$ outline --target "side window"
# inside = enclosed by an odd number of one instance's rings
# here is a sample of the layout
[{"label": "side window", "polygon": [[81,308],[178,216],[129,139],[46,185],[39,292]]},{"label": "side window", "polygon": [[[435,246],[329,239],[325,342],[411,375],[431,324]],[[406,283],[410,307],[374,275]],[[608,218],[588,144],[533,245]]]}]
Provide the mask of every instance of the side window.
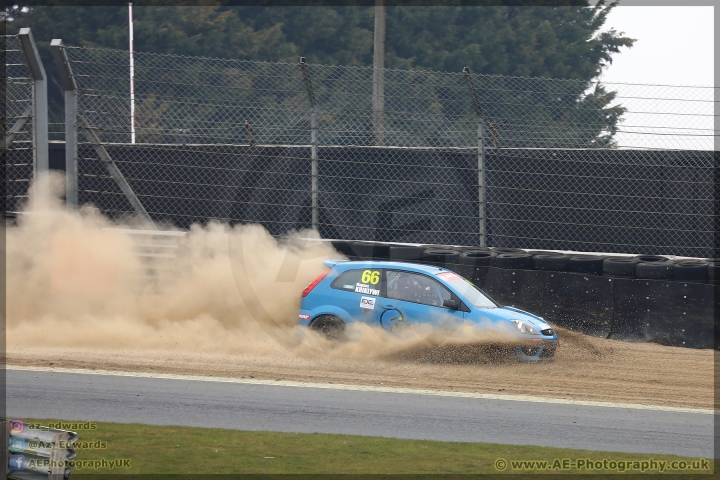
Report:
[{"label": "side window", "polygon": [[389,298],[423,304],[433,306],[442,306],[444,300],[452,298],[452,294],[438,282],[426,276],[404,271],[398,271],[386,270],[387,294]]},{"label": "side window", "polygon": [[378,269],[364,269],[360,270],[351,270],[342,274],[331,283],[332,288],[341,290],[379,296],[380,290],[381,271]]}]

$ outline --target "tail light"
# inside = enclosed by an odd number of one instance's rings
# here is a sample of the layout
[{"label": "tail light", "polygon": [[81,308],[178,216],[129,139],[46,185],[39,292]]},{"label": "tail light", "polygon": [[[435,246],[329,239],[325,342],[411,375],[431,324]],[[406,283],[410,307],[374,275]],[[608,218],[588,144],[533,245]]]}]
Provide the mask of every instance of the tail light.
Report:
[{"label": "tail light", "polygon": [[330,269],[319,276],[313,281],[309,284],[307,286],[302,292],[302,296],[303,298],[307,296],[316,285],[326,276],[327,276],[330,271]]}]

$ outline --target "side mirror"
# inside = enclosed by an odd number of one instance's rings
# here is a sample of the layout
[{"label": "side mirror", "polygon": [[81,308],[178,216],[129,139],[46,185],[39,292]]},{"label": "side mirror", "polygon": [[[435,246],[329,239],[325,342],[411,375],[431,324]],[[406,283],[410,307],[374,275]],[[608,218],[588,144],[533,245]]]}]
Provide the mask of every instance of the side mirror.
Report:
[{"label": "side mirror", "polygon": [[443,306],[453,310],[457,310],[459,308],[458,303],[456,300],[452,299],[447,299],[443,301]]}]

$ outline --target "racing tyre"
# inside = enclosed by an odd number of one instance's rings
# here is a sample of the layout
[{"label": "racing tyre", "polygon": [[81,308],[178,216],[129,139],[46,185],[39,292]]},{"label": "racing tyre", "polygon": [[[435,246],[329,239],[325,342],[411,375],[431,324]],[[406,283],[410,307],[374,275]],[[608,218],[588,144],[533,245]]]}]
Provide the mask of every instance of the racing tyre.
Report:
[{"label": "racing tyre", "polygon": [[505,253],[511,254],[513,253],[526,254],[527,252],[521,249],[517,248],[495,247],[492,250],[498,254],[507,254]]},{"label": "racing tyre", "polygon": [[540,346],[519,346],[514,348],[514,356],[517,361],[522,362],[549,362],[554,360],[556,347]]},{"label": "racing tyre", "polygon": [[504,253],[497,255],[494,259],[494,266],[496,267],[508,269],[532,269],[532,257],[526,253]]},{"label": "racing tyre", "polygon": [[491,248],[487,247],[471,246],[459,246],[461,247],[457,247],[453,248],[461,252],[470,251],[488,251],[486,252],[492,251]]},{"label": "racing tyre", "polygon": [[537,270],[556,271],[567,271],[568,267],[568,261],[569,257],[567,255],[559,254],[540,254],[532,256],[533,269]]},{"label": "racing tyre", "polygon": [[493,251],[474,250],[470,250],[461,253],[459,260],[460,265],[458,265],[457,273],[458,273],[476,285],[483,285],[488,271],[482,267],[488,267],[493,265],[496,255]]},{"label": "racing tyre", "polygon": [[586,274],[602,276],[603,272],[603,262],[604,258],[600,256],[585,255],[569,256],[568,263],[568,272]]},{"label": "racing tyre", "polygon": [[428,249],[423,252],[422,260],[441,266],[458,264],[459,252],[452,249]]},{"label": "racing tyre", "polygon": [[673,279],[677,281],[681,281],[697,283],[706,283],[708,279],[708,265],[706,262],[697,260],[683,260],[676,262],[673,266]]},{"label": "racing tyre", "polygon": [[636,270],[635,274],[637,278],[646,279],[671,279],[673,275],[673,263],[665,261],[653,261],[651,262],[641,262],[636,265]]},{"label": "racing tyre", "polygon": [[657,255],[636,255],[638,256],[633,257],[642,262],[647,262],[645,263],[652,262],[652,263],[659,262],[667,262],[670,260],[666,257],[665,257]]},{"label": "racing tyre", "polygon": [[707,259],[708,267],[708,282],[713,285],[720,285],[720,259]]},{"label": "racing tyre", "polygon": [[451,245],[430,245],[426,246],[426,249],[430,249],[437,250],[435,249],[444,250],[448,250],[459,251],[462,247],[455,246]]},{"label": "racing tyre", "polygon": [[541,255],[562,255],[557,252],[550,251],[534,250],[530,250],[526,252],[532,256]]},{"label": "racing tyre", "polygon": [[341,254],[350,257],[356,256],[352,248],[352,242],[344,240],[336,240],[331,242],[336,251]]},{"label": "racing tyre", "polygon": [[310,326],[314,330],[320,333],[330,340],[345,340],[345,323],[340,319],[331,315],[321,315],[314,320]]},{"label": "racing tyre", "polygon": [[494,258],[497,256],[495,253],[489,250],[488,251],[478,250],[470,250],[462,253],[459,257],[459,262],[461,265],[480,266],[492,266]]},{"label": "racing tyre", "polygon": [[603,260],[603,274],[619,277],[633,277],[635,274],[636,265],[640,262],[636,258],[626,257],[608,257]]},{"label": "racing tyre", "polygon": [[423,253],[427,247],[423,246],[394,245],[389,247],[389,258],[392,260],[421,260]]},{"label": "racing tyre", "polygon": [[363,259],[389,259],[389,245],[381,243],[371,242],[354,242],[352,245],[355,255]]}]

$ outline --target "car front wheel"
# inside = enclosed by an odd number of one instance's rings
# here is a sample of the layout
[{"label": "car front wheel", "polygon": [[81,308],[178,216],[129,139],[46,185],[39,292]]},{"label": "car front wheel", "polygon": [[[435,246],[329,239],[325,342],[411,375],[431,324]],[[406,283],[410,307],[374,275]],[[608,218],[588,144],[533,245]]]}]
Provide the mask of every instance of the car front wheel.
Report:
[{"label": "car front wheel", "polygon": [[521,362],[545,362],[554,360],[556,347],[552,346],[545,345],[541,346],[518,346],[514,348],[514,355],[515,359]]}]

